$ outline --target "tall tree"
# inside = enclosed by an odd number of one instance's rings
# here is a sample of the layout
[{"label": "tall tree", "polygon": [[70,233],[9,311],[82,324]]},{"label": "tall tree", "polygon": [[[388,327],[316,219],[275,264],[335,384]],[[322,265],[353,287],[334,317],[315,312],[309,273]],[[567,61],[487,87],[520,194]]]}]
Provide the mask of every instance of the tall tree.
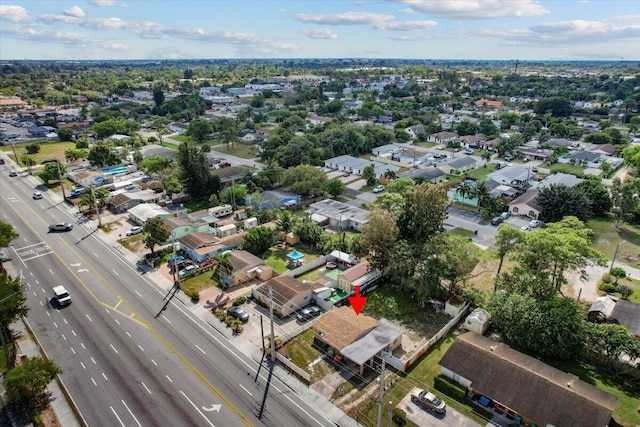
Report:
[{"label": "tall tree", "polygon": [[143,230],[146,234],[144,240],[145,247],[146,247],[150,250],[152,254],[155,254],[155,247],[168,241],[171,235],[171,231],[165,223],[163,219],[159,217],[153,217],[144,222]]},{"label": "tall tree", "polygon": [[261,257],[273,244],[273,231],[270,227],[260,226],[250,230],[243,236],[242,240],[238,246],[239,249],[245,250],[257,256]]},{"label": "tall tree", "polygon": [[391,251],[399,235],[399,230],[393,213],[378,209],[373,209],[369,216],[369,222],[364,226],[363,231],[358,242],[367,254],[369,259],[373,265],[383,271],[386,269]]},{"label": "tall tree", "polygon": [[331,196],[335,198],[341,195],[346,191],[346,187],[344,183],[338,178],[330,179],[327,183],[327,191]]},{"label": "tall tree", "polygon": [[429,183],[423,183],[405,192],[404,195],[405,202],[403,211],[398,221],[401,236],[408,240],[423,242],[428,240],[442,230],[443,222],[447,215],[446,210],[448,205],[448,201],[446,197],[446,192],[442,186]]},{"label": "tall tree", "polygon": [[298,194],[306,196],[309,195],[320,195],[325,192],[327,185],[327,179],[325,173],[311,165],[300,165],[286,170],[282,177],[282,183],[284,187],[288,187]]},{"label": "tall tree", "polygon": [[504,224],[499,225],[494,246],[496,254],[499,260],[499,263],[494,281],[494,292],[496,291],[497,283],[500,276],[504,260],[509,252],[516,249],[516,243],[523,238],[522,233],[515,228]]},{"label": "tall tree", "polygon": [[324,230],[319,226],[314,223],[308,219],[305,219],[298,221],[294,224],[292,229],[294,234],[299,237],[301,242],[311,245],[317,245],[322,242],[322,237],[324,234]]},{"label": "tall tree", "polygon": [[363,168],[362,175],[361,175],[363,179],[365,179],[368,186],[372,185],[376,182],[377,178],[375,174],[375,169],[373,164],[372,164]]},{"label": "tall tree", "polygon": [[12,225],[0,220],[0,247],[3,248],[9,247],[12,241],[19,237],[19,234],[15,230]]},{"label": "tall tree", "polygon": [[566,216],[574,216],[582,220],[586,220],[590,218],[592,213],[592,206],[591,201],[587,196],[582,187],[569,187],[565,185],[558,185],[555,184],[541,189],[535,201],[541,206],[540,213],[540,219],[546,222],[555,222],[559,221]]},{"label": "tall tree", "polygon": [[196,118],[189,123],[185,132],[185,135],[192,138],[197,142],[201,142],[207,139],[209,135],[213,132],[213,124],[209,121],[205,119],[200,118]]},{"label": "tall tree", "polygon": [[192,142],[187,141],[180,144],[176,158],[181,170],[181,179],[184,189],[197,201],[208,200],[209,196],[215,192],[219,191],[219,187],[216,188],[212,174],[209,171],[208,162],[204,153]]},{"label": "tall tree", "polygon": [[48,402],[48,398],[42,398],[48,384],[61,372],[60,368],[56,366],[54,362],[38,357],[33,357],[25,360],[17,366],[5,373],[4,380],[8,401],[24,405],[33,410],[45,407]]},{"label": "tall tree", "polygon": [[612,201],[608,189],[604,187],[600,179],[587,178],[576,186],[576,188],[584,193],[590,202],[591,208],[591,212],[594,217],[601,217],[609,213],[612,207]]}]

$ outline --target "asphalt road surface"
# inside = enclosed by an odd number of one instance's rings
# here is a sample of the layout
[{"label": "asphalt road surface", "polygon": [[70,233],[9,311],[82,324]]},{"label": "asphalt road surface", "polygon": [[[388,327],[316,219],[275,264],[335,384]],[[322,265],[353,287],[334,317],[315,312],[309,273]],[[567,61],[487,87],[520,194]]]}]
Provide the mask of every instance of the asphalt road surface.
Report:
[{"label": "asphalt road surface", "polygon": [[[1,198],[0,205],[1,219],[13,225],[21,236],[12,245],[14,260],[21,269],[31,309],[28,319],[47,353],[63,371],[61,376],[85,419],[89,425],[129,426],[190,425],[217,426],[266,425],[326,426],[333,425],[313,404],[309,404],[274,376],[262,420],[257,418],[265,388],[267,371],[263,368],[255,383],[257,363],[245,355],[220,333],[197,317],[176,298],[160,313],[166,293],[139,273],[113,248],[106,245],[93,234],[92,223],[85,223],[47,191],[42,200],[31,200],[36,178],[23,175],[9,179],[7,170],[0,169]],[[73,301],[70,306],[61,308],[51,305],[52,287],[63,284],[70,293]],[[61,221],[75,223],[71,232],[47,233],[48,224]]]}]

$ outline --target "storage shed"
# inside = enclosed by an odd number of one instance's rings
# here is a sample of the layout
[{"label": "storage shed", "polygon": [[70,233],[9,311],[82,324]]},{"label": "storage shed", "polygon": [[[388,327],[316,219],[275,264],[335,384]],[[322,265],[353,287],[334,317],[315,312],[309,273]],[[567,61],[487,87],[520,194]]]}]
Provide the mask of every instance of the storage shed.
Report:
[{"label": "storage shed", "polygon": [[467,316],[464,322],[464,327],[468,330],[476,333],[482,335],[487,329],[490,323],[490,317],[489,313],[485,310],[481,308],[476,308],[472,313]]}]

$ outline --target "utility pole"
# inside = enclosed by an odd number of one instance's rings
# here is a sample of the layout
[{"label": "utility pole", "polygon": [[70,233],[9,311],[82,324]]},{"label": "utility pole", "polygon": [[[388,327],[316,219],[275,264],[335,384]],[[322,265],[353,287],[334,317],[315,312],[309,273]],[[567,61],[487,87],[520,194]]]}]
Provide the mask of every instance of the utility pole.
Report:
[{"label": "utility pole", "polygon": [[275,336],[274,331],[273,308],[273,295],[272,288],[270,285],[269,289],[270,307],[270,323],[271,341],[270,345],[271,349],[271,361],[272,365],[275,364],[276,360],[275,351]]},{"label": "utility pole", "polygon": [[625,240],[621,240],[617,245],[612,259],[610,267],[609,274],[611,274],[613,269],[614,265],[618,252],[620,245],[625,242]]},{"label": "utility pole", "polygon": [[392,427],[392,407],[393,403],[394,402],[390,401],[388,403],[388,426],[391,427]]},{"label": "utility pole", "polygon": [[17,166],[20,166],[20,161],[18,157],[15,145],[15,141],[12,139],[11,141],[14,155]]},{"label": "utility pole", "polygon": [[95,190],[93,184],[90,186],[93,202],[95,206],[96,210],[98,223],[98,227],[101,227],[102,223],[101,225],[100,209],[99,211],[98,201],[96,199],[95,194]]},{"label": "utility pole", "polygon": [[384,357],[386,352],[383,351],[381,354],[382,363],[379,381],[380,382],[379,387],[378,409],[377,422],[377,427],[382,427],[382,420],[384,404],[384,385],[385,365],[385,361]]}]

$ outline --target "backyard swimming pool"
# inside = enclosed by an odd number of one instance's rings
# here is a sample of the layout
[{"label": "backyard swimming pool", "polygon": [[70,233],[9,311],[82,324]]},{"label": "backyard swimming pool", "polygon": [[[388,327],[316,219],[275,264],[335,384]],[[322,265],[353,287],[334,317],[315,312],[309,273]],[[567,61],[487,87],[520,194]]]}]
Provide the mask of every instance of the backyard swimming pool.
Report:
[{"label": "backyard swimming pool", "polygon": [[297,251],[293,251],[286,255],[286,257],[290,260],[295,261],[303,259],[305,256],[304,254]]},{"label": "backyard swimming pool", "polygon": [[118,166],[116,167],[110,167],[101,169],[105,176],[106,175],[112,175],[120,173],[128,172],[128,168],[125,166]]}]

